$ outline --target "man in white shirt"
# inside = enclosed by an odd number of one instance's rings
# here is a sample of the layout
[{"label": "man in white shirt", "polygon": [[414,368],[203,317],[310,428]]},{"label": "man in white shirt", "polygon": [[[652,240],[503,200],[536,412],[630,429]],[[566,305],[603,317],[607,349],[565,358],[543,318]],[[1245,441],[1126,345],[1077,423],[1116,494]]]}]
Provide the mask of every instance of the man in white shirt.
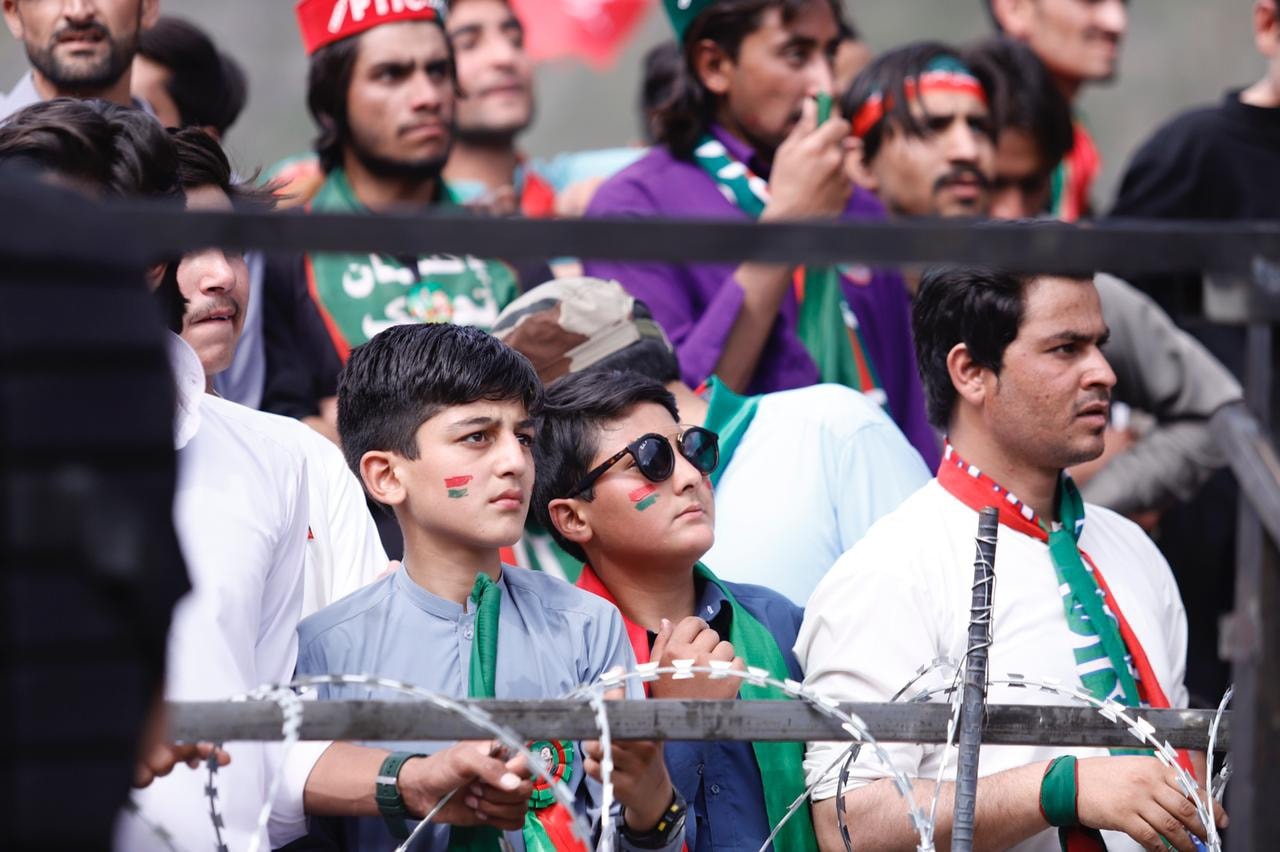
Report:
[{"label": "man in white shirt", "polygon": [[[725,580],[767,586],[803,607],[813,589],[837,558],[857,541],[875,520],[892,509],[928,479],[928,470],[896,425],[870,397],[844,386],[827,384],[748,397],[736,394],[714,377],[697,391],[683,382],[675,351],[644,305],[615,282],[583,277],[547,282],[517,299],[499,315],[493,333],[531,359],[545,384],[567,373],[589,370],[630,370],[662,382],[675,397],[683,423],[699,424],[720,435],[720,466],[710,475],[716,490],[715,544],[701,560]],[[526,557],[555,548],[555,543],[534,533],[522,541]],[[575,580],[581,563],[566,559],[559,564]],[[541,559],[525,559],[523,564],[543,564]]]},{"label": "man in white shirt", "polygon": [[[1001,509],[989,670],[995,680],[1011,673],[1058,680],[1126,705],[1185,706],[1186,619],[1173,576],[1154,545],[1134,524],[1099,506],[1085,507],[1064,469],[1101,454],[1114,375],[1099,348],[1108,336],[1096,289],[1089,278],[1021,277],[992,270],[953,268],[927,272],[913,307],[913,326],[931,421],[950,436],[938,476],[877,523],[832,569],[812,596],[795,648],[810,688],[843,701],[888,701],[926,665],[939,658],[963,658],[971,603],[977,511],[990,504]],[[1170,770],[1149,756],[1110,756],[1102,749],[987,745],[982,751],[974,840],[983,848],[1046,852],[1105,837],[1109,850],[1162,849],[1161,835],[1176,849],[1193,852],[1191,833],[1203,838],[1205,830]],[[916,841],[887,769],[866,749],[852,767],[843,802],[857,849],[914,850]],[[914,779],[915,796],[928,802],[944,751],[940,746],[887,744],[894,767]],[[833,775],[817,784],[813,814],[821,845],[826,850],[841,849]],[[847,743],[810,743],[805,762],[809,781],[815,783]],[[993,703],[1063,703],[1049,694],[992,685]],[[951,832],[953,782],[945,780],[937,808],[937,840],[946,845]],[[1202,761],[1181,752],[1179,762],[1203,773]],[[951,680],[942,674],[925,687]]]},{"label": "man in white shirt", "polygon": [[141,30],[153,24],[159,16],[159,0],[2,0],[5,21],[14,38],[22,42],[31,68],[8,94],[0,99],[0,118],[6,117],[33,103],[58,97],[99,98],[125,106],[146,106],[130,97],[131,68]]}]

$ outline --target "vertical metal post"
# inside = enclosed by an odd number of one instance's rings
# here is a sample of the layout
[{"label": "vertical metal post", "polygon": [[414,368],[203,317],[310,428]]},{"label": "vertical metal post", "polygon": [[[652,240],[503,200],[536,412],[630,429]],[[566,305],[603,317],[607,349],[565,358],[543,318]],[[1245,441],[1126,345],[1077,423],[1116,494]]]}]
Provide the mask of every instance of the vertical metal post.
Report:
[{"label": "vertical metal post", "polygon": [[951,852],[969,852],[973,849],[979,756],[985,712],[988,671],[988,651],[991,641],[994,573],[993,569],[998,530],[998,509],[988,506],[980,512],[977,534],[971,612],[964,666],[964,685],[959,720],[958,750]]},{"label": "vertical metal post", "polygon": [[[1238,528],[1236,594],[1231,643],[1235,687],[1232,752],[1234,772],[1227,805],[1232,821],[1228,848],[1233,852],[1259,852],[1278,847],[1274,810],[1280,799],[1280,618],[1276,617],[1280,601],[1280,558],[1276,542],[1268,537],[1252,504],[1241,498]],[[1248,327],[1246,375],[1246,404],[1275,441],[1274,416],[1273,326],[1256,323]]]}]

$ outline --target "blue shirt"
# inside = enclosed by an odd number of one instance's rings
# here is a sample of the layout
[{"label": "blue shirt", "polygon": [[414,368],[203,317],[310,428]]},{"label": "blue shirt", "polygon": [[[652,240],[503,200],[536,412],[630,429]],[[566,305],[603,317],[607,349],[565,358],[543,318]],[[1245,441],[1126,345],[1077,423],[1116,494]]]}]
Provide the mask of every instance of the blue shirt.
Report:
[{"label": "blue shirt", "polygon": [[[433,595],[412,580],[403,565],[392,574],[344,598],[303,620],[299,626],[298,675],[364,673],[398,680],[452,697],[467,697],[476,610]],[[618,666],[631,670],[636,665],[619,612],[606,601],[550,576],[505,565],[498,583],[501,595],[495,680],[497,697],[507,699],[556,698]],[[381,818],[316,819],[317,833],[340,834],[347,849],[393,849],[397,845]],[[580,744],[575,744],[575,756],[563,780],[577,797],[579,810],[595,817],[598,785],[584,780]],[[409,697],[372,687],[347,684],[319,687],[320,698],[413,700]],[[435,824],[421,834],[414,851],[447,849],[449,827]],[[443,742],[373,742],[366,745],[431,754],[451,744]],[[525,848],[519,831],[505,834],[517,851]],[[639,683],[628,683],[628,697],[643,698]],[[682,838],[677,836],[666,852],[679,850]],[[615,837],[615,848],[630,849],[620,836]]]},{"label": "blue shirt", "polygon": [[[757,852],[771,830],[765,806],[762,780],[751,743],[723,741],[670,741],[665,746],[665,757],[671,780],[690,805],[685,831],[689,852],[722,852]],[[776,592],[761,586],[723,582],[739,603],[774,636],[792,679],[802,680],[801,668],[792,650],[803,618],[803,609]],[[698,593],[696,613],[727,641],[733,612],[724,594],[712,583],[704,583]]]}]

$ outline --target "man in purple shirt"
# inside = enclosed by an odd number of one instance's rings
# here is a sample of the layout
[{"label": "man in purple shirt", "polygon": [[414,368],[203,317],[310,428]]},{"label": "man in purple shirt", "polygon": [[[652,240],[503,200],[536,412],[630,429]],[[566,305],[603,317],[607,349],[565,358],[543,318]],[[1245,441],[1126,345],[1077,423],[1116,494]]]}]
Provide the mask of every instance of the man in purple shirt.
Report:
[{"label": "man in purple shirt", "polygon": [[[763,221],[834,218],[881,219],[885,210],[871,194],[853,187],[841,168],[851,144],[849,124],[838,116],[825,117],[832,81],[831,59],[839,40],[837,9],[831,0],[666,0],[665,4],[683,50],[684,69],[670,99],[653,117],[656,145],[649,154],[601,186],[587,216],[641,215],[670,217],[753,218]],[[909,326],[908,299],[899,273],[862,268],[812,269],[761,263],[684,265],[587,261],[586,275],[619,281],[649,307],[676,347],[686,382],[696,387],[714,373],[733,390],[754,395],[834,380],[856,387],[882,403],[929,465],[938,460],[937,438],[926,420]]]}]

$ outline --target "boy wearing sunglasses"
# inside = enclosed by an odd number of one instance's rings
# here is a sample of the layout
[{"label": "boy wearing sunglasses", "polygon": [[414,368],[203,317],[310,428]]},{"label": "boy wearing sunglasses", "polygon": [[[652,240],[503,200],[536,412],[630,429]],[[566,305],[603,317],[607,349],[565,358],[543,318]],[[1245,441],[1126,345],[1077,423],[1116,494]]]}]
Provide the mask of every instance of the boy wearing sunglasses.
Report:
[{"label": "boy wearing sunglasses", "polygon": [[[353,351],[339,382],[338,419],[344,453],[372,498],[392,509],[404,535],[406,557],[397,571],[320,611],[299,625],[298,674],[360,673],[389,678],[453,697],[524,699],[558,697],[616,667],[635,666],[618,612],[603,601],[547,575],[503,565],[499,552],[521,536],[534,477],[532,446],[543,389],[526,358],[478,329],[448,323],[392,326]],[[407,819],[421,819],[434,802],[421,792],[419,780],[440,755],[441,743],[386,743],[382,753],[338,742],[307,779],[308,810],[357,816],[323,830],[341,835],[347,849],[388,849],[408,836]],[[502,829],[515,848],[577,852],[584,847],[570,835],[572,815],[556,803],[543,780],[523,785],[517,775],[524,763],[517,757],[499,783],[470,782],[414,841],[413,850],[499,849]],[[676,851],[683,842],[681,821],[668,812],[675,796],[657,743],[617,743],[613,747],[615,796],[621,804],[614,848]],[[599,788],[584,783],[584,774],[598,775],[599,745],[546,741],[529,744],[531,751],[544,757],[549,773],[576,794],[579,811],[598,812]],[[321,698],[384,698],[387,693],[358,684],[321,687]],[[325,785],[326,797],[310,796],[317,774],[347,782]],[[638,685],[631,686],[631,698],[643,695]]]},{"label": "boy wearing sunglasses", "polygon": [[[533,512],[562,548],[585,563],[577,585],[617,604],[637,659],[669,666],[676,660],[693,660],[701,667],[720,660],[735,669],[761,667],[778,679],[802,677],[792,649],[804,612],[781,595],[763,587],[723,582],[698,561],[713,544],[714,498],[709,478],[720,458],[717,435],[701,427],[681,424],[674,397],[658,382],[634,372],[590,371],[570,375],[549,386],[534,452],[537,469]],[[802,743],[668,742],[665,747],[667,768],[689,811],[685,830],[690,852],[720,848],[758,849],[804,790]],[[780,698],[777,692],[730,677],[714,680],[701,676],[682,680],[663,678],[648,685],[652,698]],[[807,805],[780,829],[774,848],[804,852],[817,849]]]}]

